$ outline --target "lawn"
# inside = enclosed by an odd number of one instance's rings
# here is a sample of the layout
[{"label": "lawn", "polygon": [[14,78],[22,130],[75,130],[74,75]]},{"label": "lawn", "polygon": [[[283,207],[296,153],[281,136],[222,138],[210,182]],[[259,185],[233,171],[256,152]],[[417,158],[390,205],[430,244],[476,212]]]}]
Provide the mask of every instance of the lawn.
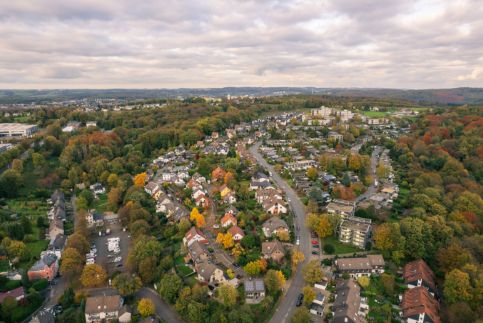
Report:
[{"label": "lawn", "polygon": [[0,272],[5,272],[9,270],[9,264],[8,260],[0,260]]},{"label": "lawn", "polygon": [[377,111],[364,111],[361,113],[365,116],[372,118],[381,118],[385,117],[388,113],[387,112]]},{"label": "lawn", "polygon": [[324,239],[323,240],[323,245],[326,244],[330,244],[334,246],[335,250],[334,254],[337,255],[351,253],[359,252],[362,251],[362,250],[354,246],[346,244],[341,243],[335,236],[331,236]]},{"label": "lawn", "polygon": [[95,205],[93,205],[97,212],[102,213],[106,212],[104,211],[109,211],[108,204],[108,199],[106,194],[101,194],[94,200],[93,204]]},{"label": "lawn", "polygon": [[177,266],[176,267],[178,272],[184,277],[185,277],[193,273],[194,271],[189,267],[185,265],[179,265]]}]

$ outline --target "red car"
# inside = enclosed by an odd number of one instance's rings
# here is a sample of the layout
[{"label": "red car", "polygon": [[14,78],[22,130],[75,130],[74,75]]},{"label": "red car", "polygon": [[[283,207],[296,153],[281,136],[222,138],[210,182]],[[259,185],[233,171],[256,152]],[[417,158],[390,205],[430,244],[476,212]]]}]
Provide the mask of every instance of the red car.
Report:
[{"label": "red car", "polygon": [[318,244],[318,241],[317,240],[313,240],[310,242],[314,245]]}]

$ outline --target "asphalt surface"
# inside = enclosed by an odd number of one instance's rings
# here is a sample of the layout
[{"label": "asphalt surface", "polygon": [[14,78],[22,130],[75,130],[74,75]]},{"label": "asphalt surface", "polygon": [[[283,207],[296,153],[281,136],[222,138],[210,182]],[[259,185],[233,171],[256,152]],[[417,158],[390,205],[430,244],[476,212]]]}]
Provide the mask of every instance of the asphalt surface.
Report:
[{"label": "asphalt surface", "polygon": [[305,257],[304,262],[299,264],[291,283],[282,300],[279,304],[270,322],[275,323],[288,322],[292,316],[296,307],[295,305],[297,297],[302,290],[305,284],[302,274],[302,267],[311,259],[310,233],[309,229],[305,226],[305,221],[306,215],[304,206],[297,194],[278,174],[270,164],[268,164],[258,151],[261,142],[258,142],[249,149],[249,150],[258,163],[267,170],[271,172],[271,179],[285,192],[286,196],[290,201],[289,204],[295,216],[294,222],[299,228],[297,235],[300,239],[299,250],[304,253]]},{"label": "asphalt surface", "polygon": [[135,294],[136,298],[147,298],[151,300],[155,305],[156,315],[162,319],[163,319],[170,323],[176,323],[183,322],[174,310],[165,301],[161,299],[156,291],[148,287],[144,287]]},{"label": "asphalt surface", "polygon": [[[371,155],[371,175],[373,176],[374,180],[377,180],[377,178],[376,169],[378,164],[379,156],[382,150],[382,148],[378,146],[375,146],[373,151]],[[364,193],[357,197],[356,202],[356,203],[360,202],[365,199],[369,198],[371,196],[376,193],[377,189],[378,188],[374,185],[374,181],[372,183]]]}]

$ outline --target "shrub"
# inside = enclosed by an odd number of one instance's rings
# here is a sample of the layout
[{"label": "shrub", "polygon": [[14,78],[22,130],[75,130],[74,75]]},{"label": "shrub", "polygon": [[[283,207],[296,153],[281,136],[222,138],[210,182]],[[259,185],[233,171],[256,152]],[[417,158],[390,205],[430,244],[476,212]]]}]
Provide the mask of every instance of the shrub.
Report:
[{"label": "shrub", "polygon": [[33,288],[37,291],[41,291],[45,289],[49,284],[47,280],[45,279],[41,279],[36,281],[32,284],[32,288]]},{"label": "shrub", "polygon": [[331,244],[325,244],[323,248],[324,252],[328,254],[333,254],[335,251],[335,247]]}]

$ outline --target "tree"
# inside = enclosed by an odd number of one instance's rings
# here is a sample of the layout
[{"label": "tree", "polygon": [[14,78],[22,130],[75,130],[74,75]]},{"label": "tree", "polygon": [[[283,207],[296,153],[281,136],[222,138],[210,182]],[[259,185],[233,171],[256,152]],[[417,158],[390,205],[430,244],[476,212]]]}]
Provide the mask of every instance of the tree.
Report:
[{"label": "tree", "polygon": [[23,161],[20,159],[14,159],[12,162],[12,169],[20,174],[23,172]]},{"label": "tree", "polygon": [[179,292],[183,286],[182,281],[177,275],[173,274],[165,274],[161,279],[158,286],[158,291],[161,296],[167,301],[172,304],[175,302]]},{"label": "tree", "polygon": [[116,187],[114,187],[109,191],[108,196],[108,202],[110,209],[115,211],[118,209],[119,205],[122,200],[122,194],[120,189]]},{"label": "tree", "polygon": [[454,269],[446,274],[445,278],[444,287],[444,295],[446,299],[449,303],[464,302],[470,301],[472,297],[471,290],[470,278],[468,274],[458,269]]},{"label": "tree", "polygon": [[140,315],[145,318],[154,314],[155,312],[155,308],[154,304],[150,299],[146,298],[142,298],[138,303],[138,304],[137,308]]},{"label": "tree", "polygon": [[381,281],[385,291],[386,295],[391,296],[394,294],[395,288],[395,277],[392,275],[387,273],[383,273],[381,276]]},{"label": "tree", "polygon": [[312,303],[316,296],[316,294],[314,290],[311,286],[308,285],[303,288],[304,302],[304,304],[309,305]]},{"label": "tree", "polygon": [[217,290],[217,298],[221,303],[227,307],[232,307],[236,304],[238,296],[238,292],[233,286],[226,284],[222,284]]},{"label": "tree", "polygon": [[266,286],[268,291],[273,295],[280,291],[284,286],[286,282],[286,281],[285,277],[281,271],[271,269],[267,271],[267,272],[264,279],[264,282]]},{"label": "tree", "polygon": [[141,278],[144,283],[150,283],[154,280],[156,275],[157,257],[153,256],[150,256],[143,258],[139,261],[138,266],[138,272]]},{"label": "tree", "polygon": [[465,264],[470,263],[473,261],[472,255],[469,252],[469,251],[461,247],[461,245],[457,243],[451,243],[448,247],[444,248],[444,247],[439,249],[436,255],[440,267],[444,272],[448,272],[456,268],[462,268]]},{"label": "tree", "polygon": [[78,251],[80,255],[84,255],[89,252],[90,249],[90,245],[86,238],[79,233],[75,233],[71,235],[70,235],[68,239],[66,244],[66,248],[73,248],[77,250]]},{"label": "tree", "polygon": [[82,283],[84,287],[92,288],[95,287],[99,287],[103,285],[107,279],[107,274],[106,272],[100,265],[96,264],[90,264],[85,266],[82,272],[81,279],[81,283]]},{"label": "tree", "polygon": [[17,258],[20,260],[28,260],[30,257],[30,253],[26,246],[24,242],[15,240],[11,240],[9,237],[3,239],[1,245],[6,252],[10,260],[13,260]]},{"label": "tree", "polygon": [[15,298],[11,296],[7,296],[3,301],[2,305],[1,303],[2,313],[4,318],[7,318],[11,316],[13,311],[17,306],[17,302]]},{"label": "tree", "polygon": [[360,286],[364,288],[364,289],[368,287],[370,285],[370,281],[369,277],[365,276],[362,276],[357,279],[357,280]]},{"label": "tree", "polygon": [[319,215],[321,216],[314,214],[310,214],[307,219],[307,226],[312,230],[321,238],[325,238],[332,235],[333,233],[333,226],[327,214]]},{"label": "tree", "polygon": [[314,181],[316,180],[318,176],[318,172],[316,168],[315,167],[311,167],[307,170],[306,174],[308,179],[312,181]]},{"label": "tree", "polygon": [[266,267],[266,262],[264,259],[260,259],[258,260],[252,261],[245,265],[244,268],[245,272],[250,276],[258,276],[261,272],[265,271]]},{"label": "tree", "polygon": [[298,264],[304,261],[305,257],[304,253],[300,251],[297,249],[295,249],[292,255],[292,267],[295,268],[296,268]]},{"label": "tree", "polygon": [[17,197],[19,188],[22,184],[22,178],[20,174],[16,171],[12,169],[6,169],[0,176],[0,197],[14,198]]},{"label": "tree", "polygon": [[310,323],[312,322],[310,314],[307,308],[305,307],[300,307],[296,309],[291,319],[291,323]]},{"label": "tree", "polygon": [[31,153],[32,163],[35,169],[38,169],[44,166],[45,164],[45,160],[44,156],[38,153]]},{"label": "tree", "polygon": [[476,314],[472,310],[468,304],[464,302],[459,302],[450,305],[447,310],[449,322],[454,323],[459,323],[476,322]]},{"label": "tree", "polygon": [[144,171],[143,173],[140,173],[135,176],[133,181],[135,186],[143,188],[147,178],[147,175]]},{"label": "tree", "polygon": [[277,233],[277,237],[282,241],[288,241],[290,240],[290,236],[288,232],[289,231],[280,231]]},{"label": "tree", "polygon": [[317,282],[320,282],[324,276],[323,272],[319,263],[317,260],[311,260],[303,269],[303,276],[305,281],[310,284],[313,284]]},{"label": "tree", "polygon": [[82,273],[84,262],[83,256],[79,253],[77,249],[70,247],[64,250],[62,254],[62,260],[61,264],[60,269],[61,274],[70,278],[77,277]]},{"label": "tree", "polygon": [[139,277],[135,275],[131,275],[127,273],[122,273],[118,275],[112,280],[112,285],[117,289],[122,296],[127,296],[132,295],[138,291],[142,286],[142,282],[140,278]]},{"label": "tree", "polygon": [[195,222],[196,227],[198,227],[199,228],[204,226],[205,225],[205,221],[204,216],[200,213],[199,212],[197,207],[193,208],[190,214],[190,220]]},{"label": "tree", "polygon": [[332,244],[326,243],[325,243],[323,247],[324,252],[328,254],[333,254],[335,252],[335,248]]}]

